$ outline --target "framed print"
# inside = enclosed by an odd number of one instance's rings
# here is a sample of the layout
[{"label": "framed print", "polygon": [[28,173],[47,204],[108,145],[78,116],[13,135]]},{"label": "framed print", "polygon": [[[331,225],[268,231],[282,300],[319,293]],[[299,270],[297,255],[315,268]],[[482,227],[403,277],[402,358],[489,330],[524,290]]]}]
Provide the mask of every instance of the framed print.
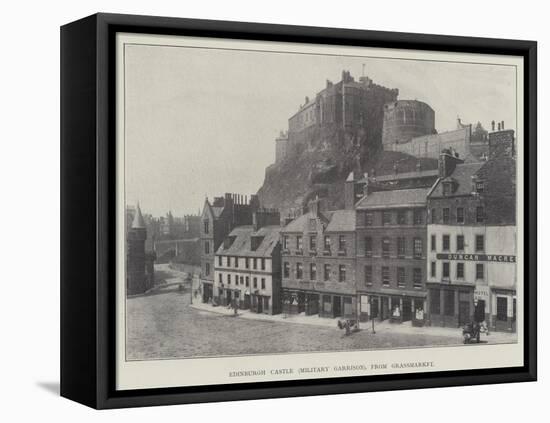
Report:
[{"label": "framed print", "polygon": [[107,408],[536,380],[536,42],[120,15],[96,14],[61,28],[61,241],[61,395],[96,408]]}]

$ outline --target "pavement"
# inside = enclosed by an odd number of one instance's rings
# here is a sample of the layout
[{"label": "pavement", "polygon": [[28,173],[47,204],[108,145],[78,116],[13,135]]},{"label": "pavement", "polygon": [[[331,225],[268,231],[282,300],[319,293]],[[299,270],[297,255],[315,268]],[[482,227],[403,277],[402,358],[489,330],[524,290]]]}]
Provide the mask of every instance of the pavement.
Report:
[{"label": "pavement", "polygon": [[[194,309],[217,314],[236,317],[242,319],[277,322],[292,324],[300,324],[336,328],[338,319],[336,318],[324,318],[317,315],[307,316],[303,313],[293,315],[283,314],[271,315],[253,312],[249,310],[238,310],[237,316],[234,316],[234,310],[225,306],[215,306],[200,302],[194,302],[188,306]],[[399,334],[431,335],[456,338],[458,333],[462,333],[462,328],[455,328],[431,326],[417,327],[412,326],[411,322],[406,322],[401,324],[391,323],[387,320],[383,321],[375,320],[374,327],[375,332],[383,332]],[[516,333],[496,332],[490,332],[490,335],[482,334],[481,341],[485,341],[493,343],[510,343],[518,341]],[[372,320],[365,322],[360,322],[360,327],[364,330],[372,330]]]}]

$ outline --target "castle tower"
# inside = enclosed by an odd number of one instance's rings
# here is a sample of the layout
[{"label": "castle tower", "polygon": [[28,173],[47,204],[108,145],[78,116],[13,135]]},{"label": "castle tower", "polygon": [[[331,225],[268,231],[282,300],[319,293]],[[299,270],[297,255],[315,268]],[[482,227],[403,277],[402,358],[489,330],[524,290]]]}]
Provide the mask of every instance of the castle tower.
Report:
[{"label": "castle tower", "polygon": [[147,234],[145,222],[138,203],[132,224],[127,234],[127,266],[126,270],[127,288],[127,295],[139,294],[145,292],[147,288],[146,277],[146,264],[145,243]]},{"label": "castle tower", "polygon": [[384,111],[382,141],[385,150],[391,150],[390,145],[407,143],[413,138],[425,135],[435,134],[435,113],[429,105],[423,102],[415,100],[400,100],[385,104]]}]

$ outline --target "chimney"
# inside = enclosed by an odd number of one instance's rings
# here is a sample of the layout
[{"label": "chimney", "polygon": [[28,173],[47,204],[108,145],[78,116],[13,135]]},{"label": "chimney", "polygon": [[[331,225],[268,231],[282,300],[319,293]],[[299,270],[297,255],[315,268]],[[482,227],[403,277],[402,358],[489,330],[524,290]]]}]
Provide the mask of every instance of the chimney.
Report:
[{"label": "chimney", "polygon": [[280,214],[278,210],[267,209],[264,209],[253,212],[252,218],[253,222],[253,228],[255,232],[256,232],[263,227],[268,226],[276,226],[280,225]]},{"label": "chimney", "polygon": [[504,121],[501,121],[501,130],[504,130],[505,129],[504,125]]},{"label": "chimney", "polygon": [[317,217],[320,210],[319,209],[319,205],[320,201],[317,195],[316,198],[312,200],[308,203],[309,211],[312,212],[315,217]]},{"label": "chimney", "polygon": [[455,156],[449,149],[443,149],[439,157],[439,161],[438,165],[439,171],[439,178],[445,178],[449,176],[453,173],[455,169],[457,164],[465,163],[464,161]]},{"label": "chimney", "polygon": [[497,127],[498,127],[498,131],[502,130],[501,129],[501,124],[502,123],[498,122]]},{"label": "chimney", "polygon": [[513,129],[505,130],[504,129],[498,132],[493,132],[489,134],[489,153],[488,158],[492,159],[505,156],[510,157],[515,157],[515,133]]},{"label": "chimney", "polygon": [[259,209],[260,208],[260,204],[259,199],[257,194],[251,194],[250,196],[250,200],[249,204],[251,211],[254,211]]},{"label": "chimney", "polygon": [[496,121],[492,120],[491,125],[492,130],[494,133],[495,129],[495,122]]},{"label": "chimney", "polygon": [[354,172],[350,172],[345,182],[344,189],[344,209],[350,210],[354,208],[355,202],[355,188],[356,180],[355,182]]}]

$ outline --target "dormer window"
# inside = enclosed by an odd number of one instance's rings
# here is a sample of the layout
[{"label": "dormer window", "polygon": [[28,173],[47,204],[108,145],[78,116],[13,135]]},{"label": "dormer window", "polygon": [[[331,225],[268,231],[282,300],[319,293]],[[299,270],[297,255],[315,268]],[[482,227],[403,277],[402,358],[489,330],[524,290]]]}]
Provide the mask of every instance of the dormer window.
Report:
[{"label": "dormer window", "polygon": [[443,195],[445,195],[446,196],[451,194],[452,192],[452,183],[450,182],[444,182],[443,185]]},{"label": "dormer window", "polygon": [[475,184],[475,188],[477,193],[483,193],[484,191],[484,182],[482,181],[477,181]]}]

